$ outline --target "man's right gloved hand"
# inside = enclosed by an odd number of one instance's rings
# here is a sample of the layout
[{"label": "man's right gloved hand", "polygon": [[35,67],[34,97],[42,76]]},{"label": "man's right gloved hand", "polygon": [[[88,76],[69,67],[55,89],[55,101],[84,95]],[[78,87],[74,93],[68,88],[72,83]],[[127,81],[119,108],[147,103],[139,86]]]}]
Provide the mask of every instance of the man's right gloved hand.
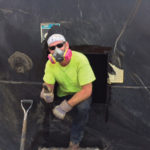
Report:
[{"label": "man's right gloved hand", "polygon": [[45,100],[46,103],[52,103],[54,99],[54,95],[50,88],[44,83],[43,82],[43,87],[41,93],[40,92],[40,97]]}]

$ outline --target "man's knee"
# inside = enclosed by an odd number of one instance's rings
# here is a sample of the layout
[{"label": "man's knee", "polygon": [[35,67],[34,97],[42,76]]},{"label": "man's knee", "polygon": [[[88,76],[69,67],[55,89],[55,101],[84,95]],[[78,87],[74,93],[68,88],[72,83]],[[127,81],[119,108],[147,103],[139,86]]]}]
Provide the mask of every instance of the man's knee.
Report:
[{"label": "man's knee", "polygon": [[90,97],[88,98],[79,104],[77,106],[78,111],[82,111],[85,112],[89,111],[91,107],[92,97]]}]

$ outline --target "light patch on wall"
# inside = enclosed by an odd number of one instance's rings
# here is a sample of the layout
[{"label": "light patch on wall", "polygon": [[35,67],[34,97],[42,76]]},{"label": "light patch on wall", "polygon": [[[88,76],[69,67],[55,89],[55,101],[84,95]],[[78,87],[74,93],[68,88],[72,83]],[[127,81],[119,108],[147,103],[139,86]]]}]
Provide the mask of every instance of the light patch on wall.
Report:
[{"label": "light patch on wall", "polygon": [[119,68],[114,65],[110,63],[109,64],[112,68],[114,70],[115,74],[108,73],[108,82],[109,84],[114,83],[123,83],[124,81],[124,70]]},{"label": "light patch on wall", "polygon": [[60,26],[60,23],[42,23],[40,24],[41,38],[41,44],[46,37],[49,29],[53,28],[51,27],[55,25]]}]

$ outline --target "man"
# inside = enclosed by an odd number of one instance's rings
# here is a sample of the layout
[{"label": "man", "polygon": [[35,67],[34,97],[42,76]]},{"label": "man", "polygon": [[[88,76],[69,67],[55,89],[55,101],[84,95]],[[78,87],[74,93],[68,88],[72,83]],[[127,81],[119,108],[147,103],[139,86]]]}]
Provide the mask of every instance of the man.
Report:
[{"label": "man", "polygon": [[[90,65],[88,60],[85,55],[79,52],[73,51],[69,48],[69,43],[68,43],[63,35],[54,33],[49,37],[47,41],[48,49],[50,53],[48,56],[49,59],[46,64],[45,69],[45,73],[43,78],[44,82],[44,88],[42,89],[41,94],[41,98],[42,98],[48,103],[49,103],[53,102],[54,96],[53,97],[54,86],[57,81],[58,84],[57,95],[61,100],[60,104],[55,107],[52,111],[55,116],[60,119],[64,119],[67,113],[72,110],[76,110],[76,114],[73,119],[71,128],[69,148],[73,150],[77,150],[81,141],[83,137],[84,128],[88,120],[89,111],[90,109],[90,105],[92,100],[91,96],[92,92],[92,83],[95,79],[95,76]],[[45,87],[47,87],[48,91],[44,90],[46,89]]]}]

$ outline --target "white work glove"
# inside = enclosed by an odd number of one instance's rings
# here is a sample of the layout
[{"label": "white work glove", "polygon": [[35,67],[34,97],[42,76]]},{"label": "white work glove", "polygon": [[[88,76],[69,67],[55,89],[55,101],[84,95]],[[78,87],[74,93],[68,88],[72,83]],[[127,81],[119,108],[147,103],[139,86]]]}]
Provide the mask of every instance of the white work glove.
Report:
[{"label": "white work glove", "polygon": [[53,111],[53,113],[55,116],[56,117],[59,119],[63,119],[62,120],[64,119],[67,112],[69,112],[72,108],[72,106],[68,104],[67,100],[64,100],[64,101],[59,104],[61,105],[58,105],[55,107],[54,108],[52,111]]},{"label": "white work glove", "polygon": [[50,88],[44,83],[43,86],[42,90],[40,94],[40,97],[45,100],[46,103],[52,103],[54,99],[54,95]]}]

